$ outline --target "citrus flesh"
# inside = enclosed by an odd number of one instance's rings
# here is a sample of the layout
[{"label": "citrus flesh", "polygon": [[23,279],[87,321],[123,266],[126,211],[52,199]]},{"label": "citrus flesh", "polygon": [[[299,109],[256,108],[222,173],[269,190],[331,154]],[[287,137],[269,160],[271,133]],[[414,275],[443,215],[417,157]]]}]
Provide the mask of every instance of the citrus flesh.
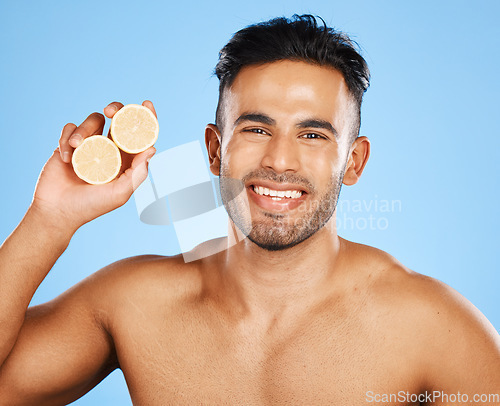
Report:
[{"label": "citrus flesh", "polygon": [[117,146],[122,150],[128,153],[135,154],[139,153],[154,145],[158,137],[159,129],[158,122],[153,112],[145,106],[134,104],[128,104],[122,108],[113,116],[110,128],[111,137]]},{"label": "citrus flesh", "polygon": [[121,157],[120,152],[116,145],[107,137],[100,135],[95,135],[85,139],[80,146],[74,150],[72,158],[72,163],[74,171],[79,178],[90,184],[102,184],[107,183],[114,179],[119,173],[121,166]]}]

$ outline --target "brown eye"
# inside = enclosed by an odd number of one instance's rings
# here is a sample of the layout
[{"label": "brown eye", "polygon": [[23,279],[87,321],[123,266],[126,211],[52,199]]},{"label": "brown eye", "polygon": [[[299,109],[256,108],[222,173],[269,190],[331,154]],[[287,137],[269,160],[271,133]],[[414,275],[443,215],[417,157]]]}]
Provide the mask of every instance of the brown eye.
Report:
[{"label": "brown eye", "polygon": [[302,138],[309,139],[326,139],[325,137],[315,133],[308,133],[303,135],[302,134]]},{"label": "brown eye", "polygon": [[243,130],[246,132],[250,132],[262,135],[270,135],[267,132],[262,129],[258,128],[253,128],[249,129],[247,129]]}]

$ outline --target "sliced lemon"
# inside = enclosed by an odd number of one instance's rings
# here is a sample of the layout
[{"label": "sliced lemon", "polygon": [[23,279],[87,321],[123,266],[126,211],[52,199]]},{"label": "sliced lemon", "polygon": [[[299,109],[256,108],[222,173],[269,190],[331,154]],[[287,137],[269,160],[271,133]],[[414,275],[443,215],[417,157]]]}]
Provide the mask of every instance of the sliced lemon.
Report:
[{"label": "sliced lemon", "polygon": [[122,108],[113,116],[110,128],[111,136],[116,145],[122,150],[128,153],[135,154],[139,153],[154,145],[158,137],[159,129],[159,124],[153,112],[145,106],[134,104],[128,104]]},{"label": "sliced lemon", "polygon": [[119,173],[121,166],[121,157],[120,152],[116,145],[107,137],[100,135],[95,135],[85,139],[80,146],[77,147],[73,153],[72,159],[72,163],[74,171],[79,178],[90,184],[102,184],[107,183],[114,179]]}]

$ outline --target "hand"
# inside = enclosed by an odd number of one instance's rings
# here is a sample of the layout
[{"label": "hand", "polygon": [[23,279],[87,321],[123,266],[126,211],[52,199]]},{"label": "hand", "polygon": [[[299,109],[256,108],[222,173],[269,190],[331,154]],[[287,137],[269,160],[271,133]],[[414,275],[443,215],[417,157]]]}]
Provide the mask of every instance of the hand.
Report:
[{"label": "hand", "polygon": [[[78,127],[72,123],[66,124],[62,130],[58,148],[54,152],[45,165],[39,177],[35,191],[32,205],[38,213],[42,212],[44,217],[60,227],[68,227],[74,232],[82,225],[126,203],[134,191],[147,176],[148,171],[147,164],[156,151],[154,147],[136,155],[127,154],[121,151],[122,159],[122,166],[119,176],[109,183],[101,185],[91,185],[78,178],[74,172],[71,162],[72,153],[86,138],[93,135],[102,134],[105,122],[104,116],[99,113],[93,113]],[[104,114],[111,119],[117,111],[123,107],[123,103],[113,102],[104,109]],[[142,104],[156,114],[153,104],[145,100]]]}]

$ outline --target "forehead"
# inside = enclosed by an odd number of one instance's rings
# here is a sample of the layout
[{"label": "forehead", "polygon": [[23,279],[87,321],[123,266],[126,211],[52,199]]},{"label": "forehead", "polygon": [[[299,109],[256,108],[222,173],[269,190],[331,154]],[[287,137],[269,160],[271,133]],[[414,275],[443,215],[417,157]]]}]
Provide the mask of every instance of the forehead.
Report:
[{"label": "forehead", "polygon": [[225,102],[226,118],[232,120],[243,112],[260,112],[269,115],[277,120],[281,118],[292,119],[301,119],[314,117],[336,122],[337,126],[341,126],[345,118],[347,109],[350,104],[351,100],[347,86],[341,73],[333,68],[297,61],[280,61],[266,64],[246,66],[239,72],[231,86],[226,91],[224,96]]}]

